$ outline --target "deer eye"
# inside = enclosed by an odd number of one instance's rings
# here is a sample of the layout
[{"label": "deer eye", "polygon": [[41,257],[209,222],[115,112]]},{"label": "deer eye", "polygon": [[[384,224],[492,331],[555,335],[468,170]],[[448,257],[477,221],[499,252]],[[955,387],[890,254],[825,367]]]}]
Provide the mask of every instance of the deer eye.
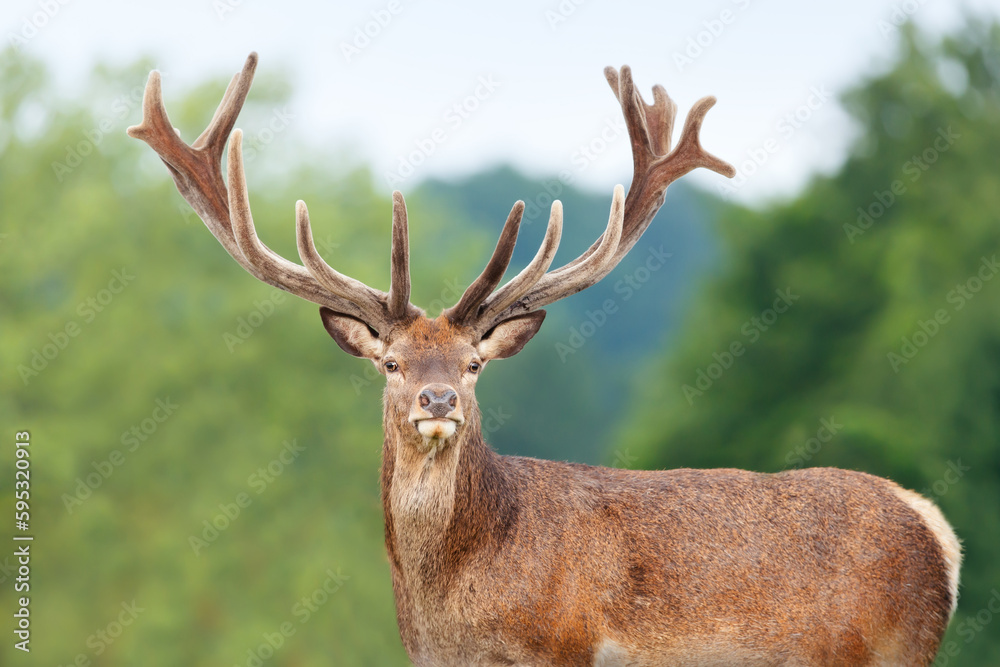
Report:
[{"label": "deer eye", "polygon": [[384,363],[384,367],[388,373],[393,373],[398,370],[398,366],[397,362],[393,361],[387,361]]},{"label": "deer eye", "polygon": [[480,363],[474,361],[469,364],[468,369],[470,373],[476,374],[480,371],[482,367]]}]

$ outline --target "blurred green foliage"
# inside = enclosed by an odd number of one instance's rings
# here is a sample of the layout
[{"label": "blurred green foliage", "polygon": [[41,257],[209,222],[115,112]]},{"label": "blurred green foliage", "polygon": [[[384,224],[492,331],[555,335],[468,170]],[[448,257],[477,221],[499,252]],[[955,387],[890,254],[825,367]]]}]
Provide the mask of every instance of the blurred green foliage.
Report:
[{"label": "blurred green foliage", "polygon": [[[3,338],[0,419],[14,429],[31,429],[34,473],[32,516],[38,535],[33,566],[34,657],[41,663],[67,665],[80,658],[95,665],[253,665],[279,644],[268,664],[406,665],[396,628],[378,492],[382,380],[366,362],[344,355],[324,332],[315,307],[256,282],[230,259],[175,190],[163,165],[146,146],[125,136],[125,127],[138,121],[148,62],[120,70],[99,66],[76,99],[60,99],[39,64],[7,52],[0,61],[0,257],[7,277],[0,286]],[[387,289],[390,205],[363,168],[331,168],[351,161],[298,143],[282,130],[295,119],[280,75],[260,72],[240,120],[256,226],[268,245],[294,258],[293,201],[308,200],[319,249],[338,269]],[[601,393],[623,404],[600,375],[624,385],[631,368],[611,363],[617,327],[640,334],[652,308],[613,320],[564,362],[553,350],[586,311],[606,297],[596,290],[554,307],[544,332],[522,355],[491,368],[480,388],[488,438],[505,452],[597,462],[606,454],[605,436],[615,427],[604,412],[578,410]],[[434,313],[453,303],[484,264],[507,212],[488,205],[545,192],[544,186],[503,170],[479,182],[417,186],[409,193],[414,302]],[[650,285],[674,284],[671,300],[651,286],[642,295],[664,322],[678,299],[684,275],[702,267],[708,241],[694,218],[658,238],[691,249],[648,281]],[[163,84],[172,120],[189,139],[208,123],[226,82],[211,81],[183,94]],[[567,187],[559,195],[574,218],[565,252],[579,252],[601,232],[610,200]],[[518,265],[528,261],[544,231],[544,216],[526,227]],[[0,511],[11,511],[12,459],[0,459]],[[0,557],[0,601],[6,610],[15,598],[3,553]],[[699,197],[681,187],[673,196],[678,216],[697,209]],[[133,602],[144,611],[117,636],[119,613]],[[456,195],[495,191],[477,212]],[[0,662],[14,653],[5,641]],[[296,632],[282,638],[285,622]]]},{"label": "blurred green foliage", "polygon": [[[150,64],[97,69],[78,99],[61,99],[38,63],[7,53],[0,56],[0,361],[0,422],[32,433],[34,547],[32,609],[37,664],[150,665],[407,665],[396,630],[378,494],[381,380],[330,342],[312,305],[286,297],[242,272],[191,213],[151,150],[123,134],[139,117],[139,96]],[[858,139],[846,164],[834,175],[815,179],[797,198],[755,211],[729,206],[679,185],[671,189],[665,210],[635,250],[641,255],[662,245],[672,258],[628,301],[613,287],[645,261],[634,253],[605,283],[552,307],[545,328],[520,356],[491,368],[481,382],[480,403],[500,417],[487,437],[505,452],[641,467],[718,466],[774,470],[803,465],[836,465],[885,475],[937,499],[967,545],[962,598],[949,638],[960,651],[940,664],[1000,664],[1000,626],[976,626],[1000,582],[1000,293],[1000,280],[971,283],[1000,242],[995,164],[1000,142],[1000,28],[974,21],[960,33],[933,45],[909,30],[893,68],[858,85],[844,100],[858,124]],[[371,174],[284,135],[262,131],[284,112],[290,91],[280,75],[261,72],[240,121],[254,154],[247,166],[257,228],[271,248],[295,258],[291,202],[307,199],[321,252],[338,268],[384,290],[388,283],[389,198],[373,188]],[[501,168],[455,184],[428,182],[408,192],[415,304],[449,305],[481,268],[513,199],[544,202],[553,187]],[[565,259],[587,246],[606,222],[608,199],[561,185],[567,216]],[[209,119],[225,83],[214,80],[184,94],[165,85],[168,110],[186,138],[195,136]],[[618,308],[570,355],[558,349],[609,298]],[[515,264],[527,262],[543,232],[543,224],[526,224]],[[0,458],[0,514],[10,516],[12,461]],[[0,552],[0,608],[14,606],[9,563]],[[783,290],[798,298],[782,313],[768,313]],[[0,647],[0,664],[14,656],[9,640]]]},{"label": "blurred green foliage", "polygon": [[[910,29],[904,33],[899,58],[891,69],[859,84],[843,97],[860,133],[846,163],[833,176],[816,178],[797,198],[758,210],[732,210],[718,227],[727,260],[725,272],[709,284],[685,320],[683,338],[638,384],[639,406],[623,428],[625,443],[638,458],[636,467],[738,467],[770,472],[798,466],[838,466],[886,476],[937,501],[965,544],[960,605],[948,635],[959,655],[940,657],[938,664],[1000,665],[1000,621],[987,607],[1000,599],[1000,332],[1000,192],[996,157],[1000,151],[1000,26],[975,22],[954,36],[935,44]],[[774,303],[787,290],[792,304]]]}]

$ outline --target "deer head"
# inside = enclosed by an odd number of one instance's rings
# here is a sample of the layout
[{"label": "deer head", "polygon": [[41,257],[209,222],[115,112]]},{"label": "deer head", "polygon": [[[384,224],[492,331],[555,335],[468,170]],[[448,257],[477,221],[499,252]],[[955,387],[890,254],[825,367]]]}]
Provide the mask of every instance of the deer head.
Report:
[{"label": "deer head", "polygon": [[[230,255],[254,277],[319,305],[323,325],[344,352],[370,360],[386,378],[386,416],[410,434],[414,443],[441,445],[478,421],[474,392],[477,377],[490,361],[515,355],[539,329],[545,316],[542,307],[593,285],[610,272],[637,242],[662,203],[667,185],[698,166],[732,177],[733,167],[701,149],[698,133],[705,115],[716,101],[710,96],[697,102],[687,118],[678,145],[671,150],[671,135],[677,108],[661,86],[653,87],[653,105],[644,102],[634,86],[629,68],[606,68],[605,75],[625,114],[633,152],[634,176],[627,198],[621,185],[615,186],[607,229],[586,252],[560,268],[549,271],[559,243],[563,223],[561,202],[554,201],[543,241],[532,261],[506,284],[500,286],[513,252],[524,207],[520,200],[512,207],[490,261],[456,304],[432,320],[409,301],[410,289],[407,211],[401,192],[393,192],[391,279],[387,294],[336,271],[321,258],[314,245],[307,206],[300,200],[295,205],[297,244],[301,265],[282,258],[261,242],[255,231],[244,174],[240,129],[233,129],[250,87],[258,59],[252,52],[240,73],[234,76],[209,126],[191,145],[185,144],[171,125],[162,102],[159,72],[152,71],[144,94],[142,124],[128,128],[128,134],[149,144],[166,164],[178,188]],[[228,180],[222,177],[221,162],[228,137]]]}]

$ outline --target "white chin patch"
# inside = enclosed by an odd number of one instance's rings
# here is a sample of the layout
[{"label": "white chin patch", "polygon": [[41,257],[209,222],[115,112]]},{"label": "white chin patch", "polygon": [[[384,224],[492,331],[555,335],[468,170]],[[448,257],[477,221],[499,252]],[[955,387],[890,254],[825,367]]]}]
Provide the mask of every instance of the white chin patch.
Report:
[{"label": "white chin patch", "polygon": [[456,423],[449,419],[426,419],[418,422],[417,427],[422,436],[429,439],[438,439],[442,440],[451,437],[456,432]]}]

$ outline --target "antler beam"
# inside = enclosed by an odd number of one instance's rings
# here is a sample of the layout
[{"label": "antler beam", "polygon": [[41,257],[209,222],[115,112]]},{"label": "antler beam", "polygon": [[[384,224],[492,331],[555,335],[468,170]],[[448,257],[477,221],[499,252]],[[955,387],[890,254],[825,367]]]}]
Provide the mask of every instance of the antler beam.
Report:
[{"label": "antler beam", "polygon": [[481,288],[475,293],[468,289],[456,307],[445,313],[454,320],[468,318],[471,313],[479,312],[474,325],[483,334],[503,319],[535,310],[587,288],[601,280],[625,257],[647,228],[663,203],[666,189],[674,181],[696,168],[703,167],[728,177],[735,176],[735,169],[729,164],[704,150],[700,142],[699,133],[706,114],[716,102],[715,97],[706,97],[696,102],[689,113],[676,146],[671,151],[671,138],[677,107],[660,85],[653,86],[653,105],[646,103],[635,87],[630,69],[624,65],[620,71],[611,67],[605,68],[605,76],[621,106],[626,121],[632,149],[634,173],[628,196],[624,198],[622,187],[616,185],[607,229],[583,254],[556,270],[539,273],[540,259],[554,254],[559,234],[557,229],[553,235],[553,220],[558,217],[557,227],[561,227],[561,206],[553,206],[552,219],[536,261],[502,288],[478,301]]},{"label": "antler beam", "polygon": [[[307,209],[301,200],[296,205],[298,250],[305,267],[286,260],[262,243],[257,236],[251,213],[241,150],[242,131],[233,129],[251,86],[257,63],[257,53],[250,53],[241,72],[233,77],[208,127],[190,146],[183,142],[169,120],[162,99],[160,73],[151,72],[144,94],[142,123],[127,129],[129,136],[145,141],[166,164],[180,192],[231,256],[252,275],[262,281],[318,304],[360,319],[377,331],[384,332],[396,322],[416,316],[420,311],[409,303],[410,289],[406,205],[400,192],[393,192],[393,220],[390,292],[386,294],[332,269],[319,255],[314,246]],[[228,161],[228,187],[222,175],[221,164],[226,142],[231,134]]]}]

